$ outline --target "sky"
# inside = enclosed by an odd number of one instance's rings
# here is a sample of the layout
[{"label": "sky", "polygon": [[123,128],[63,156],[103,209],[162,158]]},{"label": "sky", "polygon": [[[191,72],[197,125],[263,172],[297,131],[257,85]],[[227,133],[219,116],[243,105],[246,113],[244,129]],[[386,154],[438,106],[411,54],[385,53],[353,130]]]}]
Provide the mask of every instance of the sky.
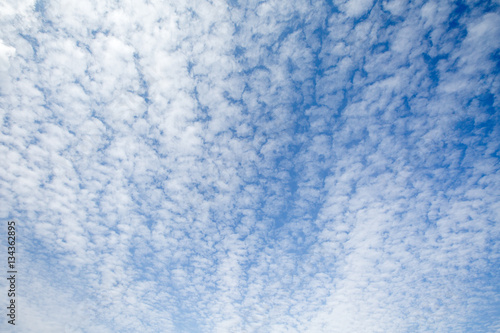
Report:
[{"label": "sky", "polygon": [[[308,1],[201,0],[169,1],[9,0],[0,2],[0,217],[5,276],[7,220],[17,221],[17,315],[15,328],[8,324],[4,313],[0,326],[1,332],[273,332],[500,332],[500,73],[500,4],[499,0],[458,1],[342,0]],[[0,279],[0,307],[7,307],[7,279]]]}]

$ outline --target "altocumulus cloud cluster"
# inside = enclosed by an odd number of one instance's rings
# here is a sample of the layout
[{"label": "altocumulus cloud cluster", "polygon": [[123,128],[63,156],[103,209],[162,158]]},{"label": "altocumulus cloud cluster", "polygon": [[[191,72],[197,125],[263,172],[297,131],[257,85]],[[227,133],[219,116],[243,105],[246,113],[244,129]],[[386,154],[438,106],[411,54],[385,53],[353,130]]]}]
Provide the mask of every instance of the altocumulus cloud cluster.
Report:
[{"label": "altocumulus cloud cluster", "polygon": [[[0,3],[0,109],[2,121],[0,137],[0,219],[18,221],[19,281],[17,330],[25,332],[493,332],[500,330],[499,282],[500,150],[500,3],[494,0],[430,1],[373,0],[323,1],[190,1],[106,1],[10,0]],[[7,280],[1,279],[0,290],[7,290]],[[0,328],[10,329],[3,319]]]}]

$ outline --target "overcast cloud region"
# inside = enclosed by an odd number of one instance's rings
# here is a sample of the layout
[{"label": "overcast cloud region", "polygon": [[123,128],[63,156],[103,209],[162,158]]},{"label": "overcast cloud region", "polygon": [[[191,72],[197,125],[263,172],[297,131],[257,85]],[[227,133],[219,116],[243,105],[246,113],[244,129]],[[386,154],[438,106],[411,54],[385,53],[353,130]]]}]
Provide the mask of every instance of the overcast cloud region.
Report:
[{"label": "overcast cloud region", "polygon": [[17,221],[18,280],[16,328],[6,322],[8,280],[0,278],[1,332],[343,332],[500,332],[500,163],[500,1],[376,1],[372,0],[324,1],[165,1],[9,0],[0,2],[0,157],[0,213],[4,277],[6,270],[6,222]]}]

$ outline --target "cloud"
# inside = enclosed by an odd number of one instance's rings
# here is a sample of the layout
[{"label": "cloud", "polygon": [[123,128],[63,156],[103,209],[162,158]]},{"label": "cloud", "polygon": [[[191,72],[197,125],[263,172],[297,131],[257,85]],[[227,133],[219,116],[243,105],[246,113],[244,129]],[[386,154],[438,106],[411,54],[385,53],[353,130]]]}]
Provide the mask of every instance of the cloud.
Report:
[{"label": "cloud", "polygon": [[2,76],[0,149],[5,162],[0,165],[0,190],[2,219],[15,219],[19,225],[19,271],[25,281],[20,287],[19,327],[26,331],[220,332],[489,331],[497,328],[498,232],[498,56],[498,16],[494,4],[429,2],[423,5],[392,1],[350,1],[339,3],[236,2],[136,3],[38,1],[3,5],[0,57]]},{"label": "cloud", "polygon": [[341,7],[345,13],[349,16],[356,17],[358,17],[366,13],[371,8],[373,4],[373,0],[350,0],[343,3],[342,2]]}]

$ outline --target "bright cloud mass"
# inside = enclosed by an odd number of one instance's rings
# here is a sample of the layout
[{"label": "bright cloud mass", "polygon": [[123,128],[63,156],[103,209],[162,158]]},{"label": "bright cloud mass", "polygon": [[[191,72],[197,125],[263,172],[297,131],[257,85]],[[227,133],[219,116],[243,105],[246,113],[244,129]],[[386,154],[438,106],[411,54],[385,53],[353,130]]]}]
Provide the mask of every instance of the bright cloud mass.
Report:
[{"label": "bright cloud mass", "polygon": [[[323,1],[184,0],[180,1],[8,0],[0,3],[0,109],[2,122],[0,136],[0,232],[2,248],[0,290],[1,332],[177,332],[181,333],[296,332],[500,332],[500,1],[327,0]],[[16,324],[8,323],[7,221],[16,222]]]}]

